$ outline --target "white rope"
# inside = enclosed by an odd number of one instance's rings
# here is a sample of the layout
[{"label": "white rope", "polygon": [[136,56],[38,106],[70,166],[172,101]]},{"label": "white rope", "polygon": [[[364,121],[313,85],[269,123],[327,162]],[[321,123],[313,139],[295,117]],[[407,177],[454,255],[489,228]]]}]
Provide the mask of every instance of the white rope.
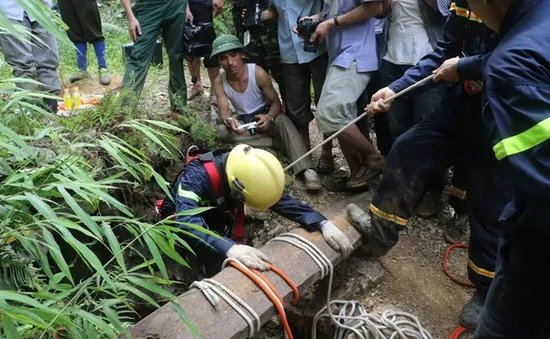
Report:
[{"label": "white rope", "polygon": [[[190,288],[196,287],[201,291],[214,308],[217,308],[220,301],[219,296],[236,311],[245,321],[248,325],[249,331],[249,337],[251,337],[260,330],[261,325],[261,321],[259,316],[249,305],[225,286],[217,281],[210,279],[204,279],[201,281],[196,281],[191,284]],[[231,259],[233,261],[245,267],[244,265],[237,260]],[[251,314],[253,319],[250,318],[243,308]],[[227,264],[227,259],[222,265],[222,270]],[[240,305],[238,305],[230,298],[232,298]],[[254,319],[256,325],[254,327]]]},{"label": "white rope", "polygon": [[[291,168],[296,164],[305,158],[308,157],[319,148],[325,144],[329,142],[336,137],[346,129],[360,120],[364,118],[368,114],[365,112],[360,115],[339,130],[334,133],[329,137],[306,153],[284,168],[285,172]],[[420,86],[421,86],[432,80],[435,74],[432,74],[417,82],[411,85],[400,92],[397,93],[390,97],[383,100],[384,103],[388,103],[397,98]]]},{"label": "white rope", "polygon": [[[423,328],[418,318],[411,314],[404,312],[385,311],[379,319],[367,312],[365,308],[360,302],[353,300],[331,300],[331,296],[334,268],[329,258],[312,243],[301,236],[291,233],[285,233],[269,241],[276,241],[289,243],[303,250],[321,268],[321,277],[329,276],[329,283],[327,295],[327,304],[315,315],[312,326],[312,339],[316,339],[317,322],[322,318],[330,318],[336,328],[333,339],[346,339],[352,332],[360,339],[433,339],[431,335],[427,330]],[[333,311],[333,306],[337,306],[339,310],[336,315]]]}]

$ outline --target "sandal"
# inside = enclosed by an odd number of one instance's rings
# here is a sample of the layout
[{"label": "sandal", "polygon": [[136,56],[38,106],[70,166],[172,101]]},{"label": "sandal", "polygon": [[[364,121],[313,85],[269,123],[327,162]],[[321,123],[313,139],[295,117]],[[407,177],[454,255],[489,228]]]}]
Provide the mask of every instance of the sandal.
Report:
[{"label": "sandal", "polygon": [[368,174],[370,170],[367,166],[363,165],[359,168],[358,172],[347,181],[346,186],[349,189],[356,189],[361,188],[368,187],[369,183],[368,182]]},{"label": "sandal", "polygon": [[330,173],[334,171],[334,157],[330,156],[321,155],[318,161],[318,162],[316,170],[318,173],[326,174]]}]

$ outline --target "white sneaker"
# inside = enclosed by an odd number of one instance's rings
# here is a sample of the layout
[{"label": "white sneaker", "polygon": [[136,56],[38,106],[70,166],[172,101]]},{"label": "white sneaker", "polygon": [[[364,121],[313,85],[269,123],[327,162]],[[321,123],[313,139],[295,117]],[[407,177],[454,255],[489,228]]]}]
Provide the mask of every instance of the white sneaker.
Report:
[{"label": "white sneaker", "polygon": [[322,186],[319,178],[316,171],[312,169],[306,169],[303,173],[303,177],[305,186],[307,191],[309,191],[316,192],[321,190]]}]

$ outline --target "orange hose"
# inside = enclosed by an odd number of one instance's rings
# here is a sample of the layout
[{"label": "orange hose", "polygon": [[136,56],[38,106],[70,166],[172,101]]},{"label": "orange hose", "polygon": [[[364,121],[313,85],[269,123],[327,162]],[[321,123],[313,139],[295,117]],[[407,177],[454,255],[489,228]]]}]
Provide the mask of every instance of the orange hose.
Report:
[{"label": "orange hose", "polygon": [[452,274],[448,268],[447,263],[450,254],[454,248],[468,248],[468,244],[462,243],[460,244],[453,244],[447,247],[447,248],[444,255],[442,264],[444,272],[451,280],[461,285],[472,287],[475,287],[475,285],[469,281],[467,280],[460,279],[456,277]]},{"label": "orange hose", "polygon": [[290,326],[287,319],[285,311],[281,304],[277,302],[280,297],[274,288],[272,284],[268,284],[269,288],[271,288],[271,291],[267,290],[262,283],[264,280],[256,275],[253,271],[242,269],[239,265],[234,262],[230,261],[229,264],[233,267],[238,270],[245,275],[255,283],[264,293],[271,301],[274,305],[278,312],[280,317],[283,324],[284,330],[288,337],[288,339],[294,339]]},{"label": "orange hose", "polygon": [[450,334],[449,339],[460,339],[460,336],[468,332],[468,329],[464,327],[461,325],[457,326],[454,331]]},{"label": "orange hose", "polygon": [[298,302],[299,296],[299,291],[297,286],[296,285],[283,271],[271,264],[269,264],[270,269],[281,277],[291,288],[294,296],[292,301],[291,304],[294,305]]},{"label": "orange hose", "polygon": [[283,305],[283,307],[285,303],[283,299],[283,298],[275,287],[268,278],[259,271],[255,269],[252,269],[250,268],[251,271],[255,273],[257,277],[264,281],[269,287],[281,302]]}]

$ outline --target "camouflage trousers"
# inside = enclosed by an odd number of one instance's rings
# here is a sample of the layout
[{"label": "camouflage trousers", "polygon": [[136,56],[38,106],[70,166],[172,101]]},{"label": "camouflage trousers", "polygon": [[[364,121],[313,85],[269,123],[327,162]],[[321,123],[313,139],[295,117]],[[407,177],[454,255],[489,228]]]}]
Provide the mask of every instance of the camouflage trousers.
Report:
[{"label": "camouflage trousers", "polygon": [[[280,59],[280,52],[278,44],[278,33],[276,23],[268,23],[272,25],[265,27],[255,27],[249,30],[250,36],[250,42],[247,46],[247,63],[255,63],[271,75],[278,85],[282,100],[285,101],[285,92],[283,72],[283,68]],[[247,30],[242,23],[241,13],[243,12],[241,7],[233,6],[232,13],[236,34],[243,43],[244,32]]]}]

